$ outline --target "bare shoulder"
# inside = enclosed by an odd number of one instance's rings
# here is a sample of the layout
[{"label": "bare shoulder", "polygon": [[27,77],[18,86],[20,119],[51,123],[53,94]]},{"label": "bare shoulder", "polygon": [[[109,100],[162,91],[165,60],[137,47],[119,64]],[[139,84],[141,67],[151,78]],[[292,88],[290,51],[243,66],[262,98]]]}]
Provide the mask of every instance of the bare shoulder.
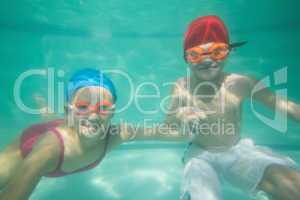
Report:
[{"label": "bare shoulder", "polygon": [[61,142],[59,138],[50,130],[41,136],[40,136],[36,143],[34,144],[32,153],[33,152],[37,154],[37,155],[41,155],[47,159],[53,159],[55,160],[60,156],[61,152]]},{"label": "bare shoulder", "polygon": [[59,159],[61,148],[57,137],[50,131],[49,131],[40,136],[36,142],[33,146],[32,151],[26,157],[24,164],[29,164],[27,165],[32,167],[30,168],[40,169],[45,173],[47,173],[54,170],[57,165]]},{"label": "bare shoulder", "polygon": [[256,80],[254,76],[249,75],[245,75],[233,73],[228,74],[224,75],[226,76],[225,81],[229,83],[231,82],[240,83],[250,83],[255,80]]},{"label": "bare shoulder", "polygon": [[187,90],[188,86],[189,78],[187,77],[181,77],[179,78],[174,82],[172,90],[172,94],[175,95],[179,95],[181,96],[185,94]]},{"label": "bare shoulder", "polygon": [[249,96],[253,87],[257,82],[257,81],[254,76],[248,75],[244,75],[232,73],[231,74],[227,74],[225,75],[225,79],[224,81],[226,89],[230,90],[232,92],[241,97],[244,97]]}]

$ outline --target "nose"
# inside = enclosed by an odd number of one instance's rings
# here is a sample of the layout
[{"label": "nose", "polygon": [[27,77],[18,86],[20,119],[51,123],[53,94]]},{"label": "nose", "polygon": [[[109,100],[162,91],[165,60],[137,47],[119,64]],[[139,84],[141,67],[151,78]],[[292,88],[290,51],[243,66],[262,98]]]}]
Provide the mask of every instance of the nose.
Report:
[{"label": "nose", "polygon": [[207,57],[203,59],[202,64],[205,65],[210,65],[214,62],[213,61],[211,58]]},{"label": "nose", "polygon": [[89,115],[88,120],[91,121],[99,121],[100,119],[99,115],[95,112],[93,112]]}]

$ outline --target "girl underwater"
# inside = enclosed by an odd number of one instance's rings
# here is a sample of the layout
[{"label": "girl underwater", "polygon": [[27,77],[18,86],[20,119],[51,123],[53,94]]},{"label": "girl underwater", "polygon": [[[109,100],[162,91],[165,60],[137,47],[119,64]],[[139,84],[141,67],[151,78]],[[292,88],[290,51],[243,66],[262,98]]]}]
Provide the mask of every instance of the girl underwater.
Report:
[{"label": "girl underwater", "polygon": [[110,122],[113,116],[115,108],[114,107],[117,97],[115,88],[111,80],[98,70],[92,69],[84,69],[75,73],[68,82],[67,97],[65,108],[65,119],[59,119],[45,123],[37,124],[28,128],[0,153],[0,200],[24,200],[29,198],[42,176],[51,177],[59,177],[68,175],[91,169],[98,165],[107,153],[122,143],[130,139],[139,140],[181,140],[186,138],[172,131],[172,134],[165,134],[171,129],[147,129],[142,127],[136,128],[123,124],[115,125]]}]

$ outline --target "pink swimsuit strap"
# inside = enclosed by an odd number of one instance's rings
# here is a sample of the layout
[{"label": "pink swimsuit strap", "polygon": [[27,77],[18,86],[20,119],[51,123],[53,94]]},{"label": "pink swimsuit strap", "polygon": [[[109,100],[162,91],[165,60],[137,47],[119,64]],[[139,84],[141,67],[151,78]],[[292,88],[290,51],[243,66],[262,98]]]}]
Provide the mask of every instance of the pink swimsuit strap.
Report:
[{"label": "pink swimsuit strap", "polygon": [[71,172],[65,172],[61,169],[63,164],[64,158],[64,142],[62,137],[55,127],[54,127],[49,130],[51,131],[56,135],[59,141],[61,150],[59,161],[56,169],[52,172],[46,175],[46,177],[57,177],[64,176],[72,174],[77,173],[91,169],[97,166],[101,161],[105,155],[107,150],[109,140],[110,132],[109,134],[110,128],[111,127],[109,127],[107,136],[105,140],[105,144],[103,153],[100,157],[99,159],[98,159],[94,162],[86,166],[75,170]]},{"label": "pink swimsuit strap", "polygon": [[[85,167],[75,170],[71,172],[64,172],[61,170],[64,160],[64,150],[65,152],[64,142],[63,138],[61,134],[57,129],[57,127],[63,123],[65,121],[60,119],[61,120],[56,120],[45,123],[37,124],[30,127],[24,130],[21,136],[20,141],[20,150],[23,158],[26,158],[30,153],[31,152],[34,145],[38,140],[38,139],[41,135],[46,133],[50,133],[54,134],[57,138],[59,143],[60,148],[60,152],[59,159],[56,169],[52,172],[44,176],[51,177],[57,177],[75,173],[87,170],[93,168],[98,165],[105,155],[106,153],[110,134],[107,135],[106,139],[103,153],[99,159]],[[108,130],[110,132],[111,128],[110,126]]]},{"label": "pink swimsuit strap", "polygon": [[56,174],[56,177],[65,175],[62,173],[60,174],[59,172],[61,171],[61,167],[63,163],[64,159],[64,141],[62,136],[59,132],[55,127],[53,127],[48,130],[50,131],[58,138],[60,149],[60,154],[58,163],[56,169],[52,172],[46,175],[48,177],[55,177]]}]

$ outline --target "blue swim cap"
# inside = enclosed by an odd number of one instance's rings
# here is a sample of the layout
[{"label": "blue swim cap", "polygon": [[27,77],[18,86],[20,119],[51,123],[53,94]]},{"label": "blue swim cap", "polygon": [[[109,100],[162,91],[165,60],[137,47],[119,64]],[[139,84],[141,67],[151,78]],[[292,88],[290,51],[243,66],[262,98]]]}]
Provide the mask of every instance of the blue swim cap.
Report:
[{"label": "blue swim cap", "polygon": [[73,96],[77,90],[84,87],[93,86],[97,86],[102,87],[110,91],[113,97],[114,101],[115,102],[117,98],[116,93],[116,91],[114,85],[110,79],[106,76],[99,70],[87,68],[78,71],[71,77],[68,83],[66,93],[67,102],[69,102],[73,97]]}]

